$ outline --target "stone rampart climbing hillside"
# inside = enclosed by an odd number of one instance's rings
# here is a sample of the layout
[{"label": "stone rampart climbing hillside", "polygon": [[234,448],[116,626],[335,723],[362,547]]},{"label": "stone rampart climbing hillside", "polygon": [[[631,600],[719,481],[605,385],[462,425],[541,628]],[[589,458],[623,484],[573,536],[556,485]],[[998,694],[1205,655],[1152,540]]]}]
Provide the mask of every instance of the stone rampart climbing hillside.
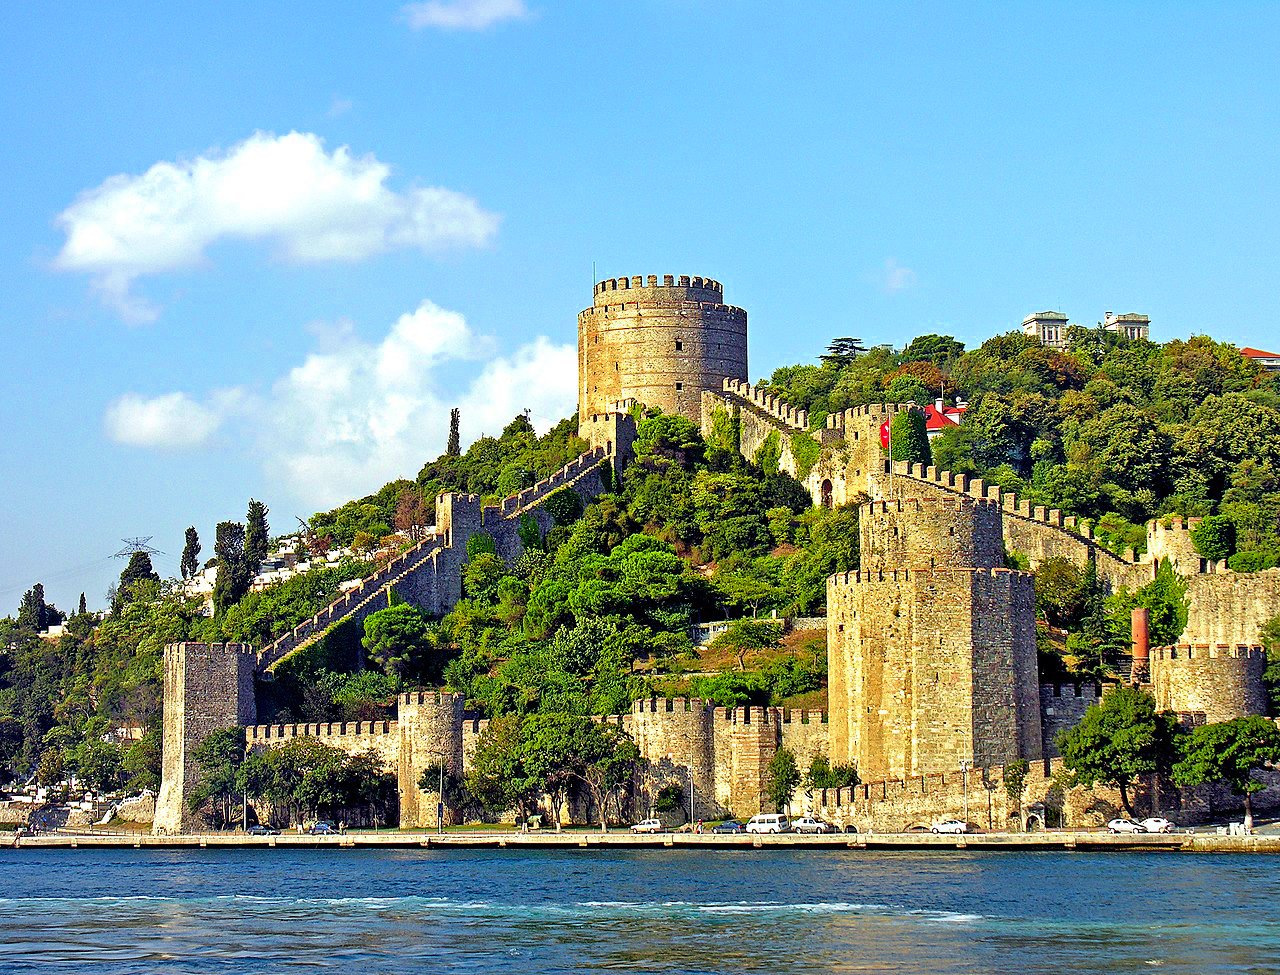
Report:
[{"label": "stone rampart climbing hillside", "polygon": [[478,495],[448,493],[437,498],[436,534],[398,556],[310,618],[262,649],[258,656],[258,670],[268,670],[293,653],[316,641],[333,626],[347,619],[361,625],[368,615],[391,604],[391,593],[433,615],[445,614],[461,597],[461,567],[466,558],[467,539],[482,530],[494,538],[499,555],[510,562],[524,550],[518,533],[522,516],[532,517],[544,534],[553,524],[543,505],[547,498],[564,487],[575,491],[587,503],[605,490],[605,471],[612,463],[612,455],[603,447],[595,447],[538,484],[506,498],[498,506],[483,506]]}]

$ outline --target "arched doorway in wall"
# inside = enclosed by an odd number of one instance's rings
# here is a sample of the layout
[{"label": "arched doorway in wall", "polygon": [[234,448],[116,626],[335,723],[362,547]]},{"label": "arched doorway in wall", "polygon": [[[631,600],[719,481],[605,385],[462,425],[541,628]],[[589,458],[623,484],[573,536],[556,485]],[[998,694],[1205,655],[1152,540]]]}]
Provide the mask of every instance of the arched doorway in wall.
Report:
[{"label": "arched doorway in wall", "polygon": [[821,506],[825,509],[833,509],[833,486],[830,479],[824,479],[821,485],[820,491],[821,499]]}]

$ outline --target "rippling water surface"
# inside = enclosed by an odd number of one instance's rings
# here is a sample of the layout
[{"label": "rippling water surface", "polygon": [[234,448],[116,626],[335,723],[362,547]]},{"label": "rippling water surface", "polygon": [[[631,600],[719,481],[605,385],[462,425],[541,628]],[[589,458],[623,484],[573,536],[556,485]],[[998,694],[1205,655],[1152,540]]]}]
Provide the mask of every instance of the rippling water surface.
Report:
[{"label": "rippling water surface", "polygon": [[63,849],[0,852],[0,972],[71,971],[82,973],[243,973],[284,971],[521,973],[611,971],[690,973],[821,972],[967,973],[1280,972],[1280,863],[1267,857],[1160,854],[933,854],[808,851],[437,851],[295,850],[119,851]]}]

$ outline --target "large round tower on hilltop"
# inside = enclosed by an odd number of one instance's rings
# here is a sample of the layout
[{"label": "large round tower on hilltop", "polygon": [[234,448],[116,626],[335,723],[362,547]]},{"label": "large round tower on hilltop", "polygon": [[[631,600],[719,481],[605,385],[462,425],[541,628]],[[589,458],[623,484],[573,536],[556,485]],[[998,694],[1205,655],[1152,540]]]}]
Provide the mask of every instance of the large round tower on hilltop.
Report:
[{"label": "large round tower on hilltop", "polygon": [[595,285],[593,305],[579,314],[578,327],[580,427],[593,415],[608,413],[614,403],[628,398],[700,422],[702,391],[721,391],[724,378],[747,379],[747,314],[743,309],[723,304],[723,285],[709,278],[666,275],[661,279],[652,275],[604,280]]}]

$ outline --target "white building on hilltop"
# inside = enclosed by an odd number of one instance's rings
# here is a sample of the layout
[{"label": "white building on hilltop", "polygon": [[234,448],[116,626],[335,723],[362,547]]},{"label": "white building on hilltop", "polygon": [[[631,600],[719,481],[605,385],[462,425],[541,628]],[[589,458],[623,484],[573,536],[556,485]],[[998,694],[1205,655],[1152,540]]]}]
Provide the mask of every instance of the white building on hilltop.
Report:
[{"label": "white building on hilltop", "polygon": [[[1065,314],[1055,311],[1040,311],[1029,315],[1022,321],[1022,329],[1025,334],[1036,339],[1043,345],[1057,349],[1068,348],[1067,331],[1073,326]],[[1131,340],[1149,340],[1150,320],[1148,316],[1135,313],[1117,315],[1111,311],[1106,311],[1100,326],[1105,330]]]}]

